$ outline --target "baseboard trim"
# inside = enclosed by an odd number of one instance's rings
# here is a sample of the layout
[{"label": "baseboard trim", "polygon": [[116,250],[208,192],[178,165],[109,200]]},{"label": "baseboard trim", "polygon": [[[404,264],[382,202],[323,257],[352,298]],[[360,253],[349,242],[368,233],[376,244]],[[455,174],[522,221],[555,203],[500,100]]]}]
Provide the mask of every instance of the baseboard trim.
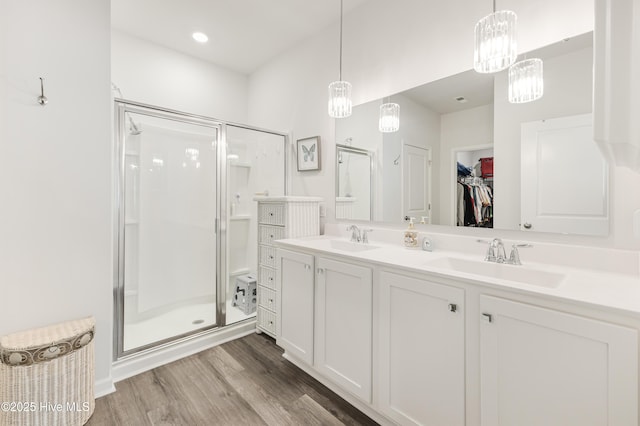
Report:
[{"label": "baseboard trim", "polygon": [[232,340],[248,335],[256,331],[256,321],[249,321],[235,325],[231,325],[211,333],[182,342],[136,354],[125,359],[114,362],[112,375],[115,383],[144,372],[194,354]]},{"label": "baseboard trim", "polygon": [[362,401],[350,393],[346,391],[319,373],[310,366],[285,352],[285,353],[281,356],[327,387],[357,409],[367,416],[381,425],[390,426],[396,425],[391,421],[378,412],[372,407]]},{"label": "baseboard trim", "polygon": [[110,375],[108,378],[100,380],[95,382],[95,387],[94,391],[95,393],[95,397],[98,398],[109,394],[115,392],[115,388],[113,379]]}]

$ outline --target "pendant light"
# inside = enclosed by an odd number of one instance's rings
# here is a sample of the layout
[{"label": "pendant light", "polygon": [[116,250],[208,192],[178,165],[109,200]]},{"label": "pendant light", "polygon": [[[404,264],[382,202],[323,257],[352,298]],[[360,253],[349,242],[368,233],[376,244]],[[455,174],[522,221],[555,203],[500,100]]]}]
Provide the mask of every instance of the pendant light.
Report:
[{"label": "pendant light", "polygon": [[516,60],[517,56],[517,50],[516,29],[517,17],[514,12],[506,10],[496,11],[495,0],[493,0],[493,13],[486,16],[477,22],[475,28],[474,65],[474,69],[480,73],[494,73],[505,69],[512,65]]},{"label": "pendant light", "polygon": [[510,103],[524,103],[534,101],[542,97],[544,89],[543,76],[543,61],[537,58],[521,60],[509,68],[508,77],[509,82],[508,87],[508,97]]},{"label": "pendant light", "polygon": [[380,106],[379,129],[380,132],[387,133],[395,132],[399,130],[399,120],[400,108],[399,104],[390,102],[389,103],[385,103]]},{"label": "pendant light", "polygon": [[331,83],[328,87],[329,92],[328,111],[329,116],[336,118],[342,118],[350,116],[352,112],[352,106],[351,93],[352,87],[350,83],[342,80],[342,54],[343,22],[343,0],[340,0],[340,44],[339,75],[339,80]]}]

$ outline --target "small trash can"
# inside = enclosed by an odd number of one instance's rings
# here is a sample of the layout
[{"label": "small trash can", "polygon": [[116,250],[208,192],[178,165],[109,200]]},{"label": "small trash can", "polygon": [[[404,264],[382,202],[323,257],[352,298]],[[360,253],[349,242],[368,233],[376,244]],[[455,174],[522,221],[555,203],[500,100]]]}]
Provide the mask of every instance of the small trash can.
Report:
[{"label": "small trash can", "polygon": [[11,334],[0,338],[0,426],[70,426],[83,425],[89,420],[95,408],[94,383],[94,345],[95,321],[93,317],[81,319]]}]

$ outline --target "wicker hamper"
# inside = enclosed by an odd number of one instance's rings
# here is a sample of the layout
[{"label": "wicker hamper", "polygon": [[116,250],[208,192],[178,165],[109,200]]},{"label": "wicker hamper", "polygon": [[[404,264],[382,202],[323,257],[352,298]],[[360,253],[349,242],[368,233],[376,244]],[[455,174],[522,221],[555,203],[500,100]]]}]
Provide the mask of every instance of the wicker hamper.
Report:
[{"label": "wicker hamper", "polygon": [[90,317],[8,335],[0,337],[0,426],[72,426],[85,424],[93,413],[95,407],[94,388],[94,345],[93,341],[95,322],[94,317]]}]

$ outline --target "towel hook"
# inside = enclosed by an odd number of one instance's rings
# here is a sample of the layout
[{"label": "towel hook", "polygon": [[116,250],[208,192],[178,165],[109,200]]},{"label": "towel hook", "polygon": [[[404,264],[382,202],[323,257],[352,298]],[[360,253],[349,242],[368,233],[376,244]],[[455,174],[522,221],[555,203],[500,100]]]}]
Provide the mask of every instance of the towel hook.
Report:
[{"label": "towel hook", "polygon": [[45,106],[48,102],[48,100],[46,96],[44,94],[43,82],[43,78],[41,77],[40,76],[41,88],[41,95],[37,98],[38,102],[41,106]]}]

